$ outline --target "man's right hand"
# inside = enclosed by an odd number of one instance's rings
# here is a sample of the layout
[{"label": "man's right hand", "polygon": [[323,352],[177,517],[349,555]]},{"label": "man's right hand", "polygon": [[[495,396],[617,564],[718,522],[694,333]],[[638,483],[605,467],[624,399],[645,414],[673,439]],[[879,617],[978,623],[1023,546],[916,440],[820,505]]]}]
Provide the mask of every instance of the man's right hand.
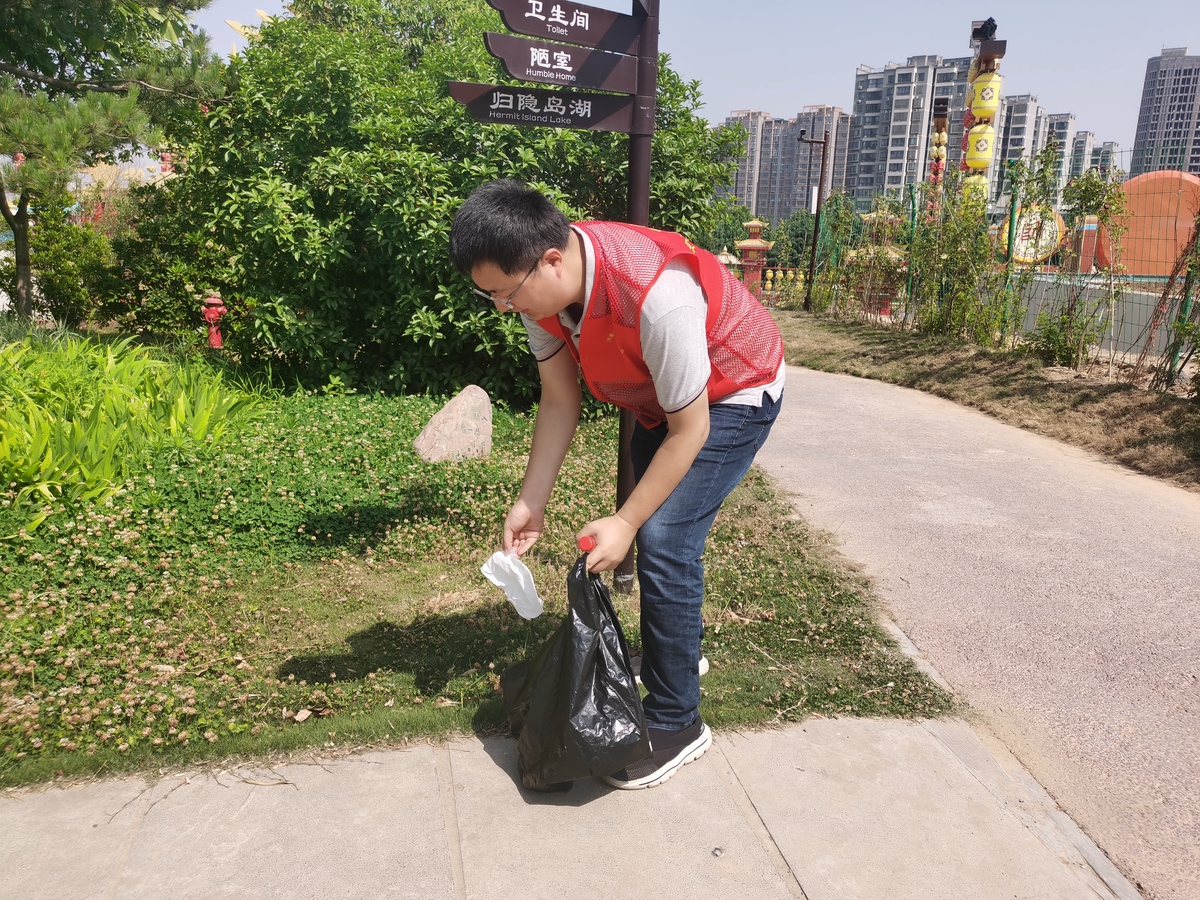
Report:
[{"label": "man's right hand", "polygon": [[524,500],[518,500],[509,511],[504,524],[503,549],[506,553],[514,553],[519,557],[529,550],[540,536],[544,528],[544,511],[532,509]]}]

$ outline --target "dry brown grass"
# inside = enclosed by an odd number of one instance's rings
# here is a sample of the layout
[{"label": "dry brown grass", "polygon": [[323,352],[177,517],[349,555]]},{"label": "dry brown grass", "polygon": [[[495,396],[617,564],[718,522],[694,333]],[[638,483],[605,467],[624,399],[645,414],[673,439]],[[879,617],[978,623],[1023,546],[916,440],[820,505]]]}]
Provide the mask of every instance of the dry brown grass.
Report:
[{"label": "dry brown grass", "polygon": [[1136,470],[1200,493],[1200,402],[1169,395],[1165,396],[1112,380],[1096,367],[1090,375],[1042,365],[1038,360],[1019,353],[995,351],[857,323],[832,322],[794,311],[777,310],[774,315],[783,333],[788,363],[815,369],[872,378],[921,390],[984,411],[1000,420],[1100,454]]}]

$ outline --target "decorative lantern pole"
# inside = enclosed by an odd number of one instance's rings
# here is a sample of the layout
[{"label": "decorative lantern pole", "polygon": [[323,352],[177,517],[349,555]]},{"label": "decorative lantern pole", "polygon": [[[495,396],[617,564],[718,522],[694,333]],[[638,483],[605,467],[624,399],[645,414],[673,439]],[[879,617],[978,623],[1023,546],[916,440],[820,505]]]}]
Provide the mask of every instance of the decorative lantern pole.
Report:
[{"label": "decorative lantern pole", "polygon": [[[941,186],[944,176],[948,147],[949,97],[934,98],[933,111],[933,131],[930,142],[930,161],[928,169],[928,183],[932,186],[928,206],[928,212],[931,216],[936,213],[941,195]],[[916,200],[914,195],[912,214],[915,228]]]},{"label": "decorative lantern pole", "polygon": [[978,44],[977,53],[970,66],[968,77],[970,102],[964,117],[963,160],[961,164],[962,171],[971,173],[963,182],[963,190],[981,190],[986,199],[988,179],[987,172],[995,152],[996,138],[994,119],[1000,104],[1003,82],[998,72],[1000,59],[1004,57],[1006,50],[1006,41],[995,41],[996,21],[990,18],[972,30],[972,44]]},{"label": "decorative lantern pole", "polygon": [[761,281],[766,259],[766,252],[774,246],[774,242],[763,240],[761,236],[766,224],[756,219],[743,223],[748,232],[748,239],[736,243],[737,249],[741,251],[744,285],[757,297],[761,296]]}]

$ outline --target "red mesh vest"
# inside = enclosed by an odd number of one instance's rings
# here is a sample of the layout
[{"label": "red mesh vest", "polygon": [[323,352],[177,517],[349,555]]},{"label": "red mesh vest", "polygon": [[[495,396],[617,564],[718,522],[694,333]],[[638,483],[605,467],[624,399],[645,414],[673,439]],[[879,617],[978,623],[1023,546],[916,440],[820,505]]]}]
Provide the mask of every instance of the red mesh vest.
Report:
[{"label": "red mesh vest", "polygon": [[767,385],[775,379],[784,352],[779,330],[764,307],[711,253],[698,248],[678,234],[618,223],[590,222],[576,225],[590,237],[596,254],[596,272],[577,349],[556,316],[538,321],[547,332],[563,339],[582,371],[589,388],[598,399],[632,410],[645,427],[655,427],[665,419],[640,348],[640,311],[647,293],[668,263],[677,258],[687,262],[699,281],[707,301],[706,329],[711,371],[707,391],[710,404],[740,390]]}]

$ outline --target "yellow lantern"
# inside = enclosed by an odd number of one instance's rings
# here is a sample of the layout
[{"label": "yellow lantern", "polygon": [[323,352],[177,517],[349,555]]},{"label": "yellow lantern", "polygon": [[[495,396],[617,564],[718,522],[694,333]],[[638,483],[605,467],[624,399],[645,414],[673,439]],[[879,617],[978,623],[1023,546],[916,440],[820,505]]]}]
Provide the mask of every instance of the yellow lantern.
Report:
[{"label": "yellow lantern", "polygon": [[968,144],[966,156],[966,162],[968,167],[975,170],[986,169],[992,162],[995,139],[995,130],[989,123],[972,126],[968,133]]},{"label": "yellow lantern", "polygon": [[948,134],[945,130],[937,134],[937,138],[936,143],[944,146],[948,144]]},{"label": "yellow lantern", "polygon": [[970,106],[972,114],[979,120],[992,120],[999,108],[1003,78],[997,72],[988,72],[978,76],[974,84],[974,91]]},{"label": "yellow lantern", "polygon": [[972,192],[976,192],[986,200],[987,184],[987,179],[985,175],[979,174],[966,177],[962,182],[962,188],[964,195]]},{"label": "yellow lantern", "polygon": [[795,270],[789,270],[787,274],[787,280],[790,282],[794,281],[795,277]]},{"label": "yellow lantern", "polygon": [[979,69],[979,60],[976,56],[971,62],[968,70],[967,79],[968,83],[973,83],[976,79]]}]

